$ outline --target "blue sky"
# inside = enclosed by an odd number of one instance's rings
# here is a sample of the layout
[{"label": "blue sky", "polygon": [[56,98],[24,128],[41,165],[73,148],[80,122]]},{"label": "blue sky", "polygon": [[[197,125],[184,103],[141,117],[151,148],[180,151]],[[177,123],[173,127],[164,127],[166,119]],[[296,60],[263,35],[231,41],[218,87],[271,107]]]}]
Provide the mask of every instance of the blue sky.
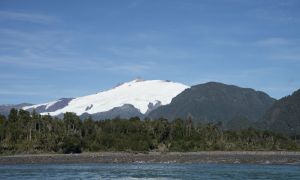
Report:
[{"label": "blue sky", "polygon": [[300,1],[296,0],[194,0],[179,1],[175,0],[99,0],[79,1],[71,0],[67,1],[59,0],[48,1],[38,0],[0,0],[0,104],[28,102],[33,103],[39,103],[63,97],[73,97],[85,95],[108,89],[119,83],[131,80],[137,77],[141,77],[145,79],[165,79],[184,83],[188,85],[193,85],[210,81],[216,81],[245,87],[249,87],[267,92],[271,96],[277,98],[290,94],[300,87]]}]

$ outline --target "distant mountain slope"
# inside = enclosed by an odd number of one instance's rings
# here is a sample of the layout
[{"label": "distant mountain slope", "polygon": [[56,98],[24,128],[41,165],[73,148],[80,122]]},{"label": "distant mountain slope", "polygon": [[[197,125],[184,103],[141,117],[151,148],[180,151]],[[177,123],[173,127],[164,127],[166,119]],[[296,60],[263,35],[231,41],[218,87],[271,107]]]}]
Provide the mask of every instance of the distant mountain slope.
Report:
[{"label": "distant mountain slope", "polygon": [[282,133],[290,135],[300,135],[300,89],[299,89],[292,94],[276,101],[273,105],[266,113],[264,117],[265,119],[266,127],[270,130],[280,133]]},{"label": "distant mountain slope", "polygon": [[5,115],[3,116],[8,116],[9,113],[12,108],[19,109],[20,109],[26,106],[32,105],[33,104],[25,103],[20,103],[22,104],[10,105],[0,105],[0,114]]},{"label": "distant mountain slope", "polygon": [[47,103],[34,105],[30,105],[22,108],[26,110],[29,111],[35,110],[38,113],[44,113],[56,111],[63,108],[67,106],[68,104],[73,98],[61,98],[59,100]]},{"label": "distant mountain slope", "polygon": [[137,109],[132,105],[128,104],[126,104],[120,107],[116,107],[108,111],[91,114],[85,113],[80,116],[81,119],[84,119],[89,117],[89,116],[93,118],[95,120],[102,120],[115,118],[119,117],[128,119],[132,117],[138,117],[142,119],[146,116],[143,114]]},{"label": "distant mountain slope", "polygon": [[213,82],[208,82],[208,83],[197,85],[187,89],[173,99],[171,103],[167,105],[159,107],[150,113],[148,117],[155,118],[164,117],[170,119],[181,118],[185,118],[190,115],[194,121],[202,121],[215,122],[220,121],[225,124],[230,121],[234,121],[238,117],[242,117],[249,120],[251,123],[261,118],[265,112],[274,103],[274,99],[267,95],[266,93],[247,88],[241,88],[236,86]]},{"label": "distant mountain slope", "polygon": [[[63,99],[47,103],[24,107],[25,110],[31,110],[35,109],[42,114],[49,114],[53,116],[59,116],[66,112],[73,112],[80,116],[83,115],[92,115],[96,114],[98,118],[102,117],[109,118],[113,118],[116,116],[126,117],[130,114],[132,116],[141,116],[141,114],[146,114],[161,105],[165,105],[170,103],[173,97],[190,87],[183,84],[169,81],[159,80],[145,80],[137,79],[132,81],[124,83],[116,87],[109,90],[86,96],[70,99]],[[125,105],[132,105],[130,106],[123,106]]]}]

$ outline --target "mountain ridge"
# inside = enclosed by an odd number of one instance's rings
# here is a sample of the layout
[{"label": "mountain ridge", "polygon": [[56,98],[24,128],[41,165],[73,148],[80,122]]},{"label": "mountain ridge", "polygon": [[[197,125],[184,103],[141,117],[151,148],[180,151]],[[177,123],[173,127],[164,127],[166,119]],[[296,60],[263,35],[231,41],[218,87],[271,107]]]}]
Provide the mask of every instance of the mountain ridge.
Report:
[{"label": "mountain ridge", "polygon": [[[196,85],[190,87],[182,84],[164,80],[149,80],[135,79],[135,80],[119,84],[111,89],[103,91],[90,95],[74,98],[63,98],[45,103],[28,106],[18,107],[30,111],[34,110],[38,113],[44,115],[48,114],[62,118],[65,112],[74,112],[83,119],[91,116],[95,120],[110,119],[118,117],[123,118],[138,117],[142,119],[147,118],[158,118],[162,117],[170,120],[178,118],[191,118],[195,121],[204,122],[215,122],[220,121],[226,127],[235,129],[241,127],[245,128],[257,121],[261,121],[263,115],[266,111],[276,101],[264,92],[255,90],[251,88],[246,88],[212,81]],[[109,104],[110,102],[114,103],[111,107],[105,109],[92,111],[100,104]],[[143,109],[138,106],[141,99],[142,101]],[[176,92],[170,95],[174,87],[177,89]],[[72,103],[76,105],[73,109],[69,107]],[[78,106],[81,108],[79,112],[75,110]],[[118,101],[123,98],[125,101]],[[101,98],[103,96],[109,98]],[[6,110],[6,115],[9,113]],[[115,101],[122,103],[115,103]]]},{"label": "mountain ridge", "polygon": [[148,117],[155,118],[163,117],[168,119],[185,118],[189,116],[194,120],[199,121],[218,122],[216,121],[228,122],[237,117],[243,117],[253,122],[258,120],[262,117],[264,113],[272,104],[275,100],[265,93],[261,91],[257,91],[250,88],[243,88],[233,85],[229,85],[217,82],[209,82],[197,85],[196,85],[184,91],[173,99],[170,104],[159,107],[150,113]]}]

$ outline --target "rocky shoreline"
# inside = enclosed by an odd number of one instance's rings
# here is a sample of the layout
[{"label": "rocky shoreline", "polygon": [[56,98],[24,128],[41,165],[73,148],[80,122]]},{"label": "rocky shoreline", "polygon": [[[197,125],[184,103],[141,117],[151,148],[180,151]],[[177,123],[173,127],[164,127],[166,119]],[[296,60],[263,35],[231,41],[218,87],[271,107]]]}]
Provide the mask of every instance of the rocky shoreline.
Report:
[{"label": "rocky shoreline", "polygon": [[272,151],[225,151],[209,151],[205,152],[174,152],[162,153],[158,152],[142,153],[113,152],[81,153],[83,154],[40,154],[20,155],[4,156],[0,156],[0,165],[17,164],[27,164],[50,163],[58,164],[63,163],[245,163],[268,164],[300,164],[300,152]]}]

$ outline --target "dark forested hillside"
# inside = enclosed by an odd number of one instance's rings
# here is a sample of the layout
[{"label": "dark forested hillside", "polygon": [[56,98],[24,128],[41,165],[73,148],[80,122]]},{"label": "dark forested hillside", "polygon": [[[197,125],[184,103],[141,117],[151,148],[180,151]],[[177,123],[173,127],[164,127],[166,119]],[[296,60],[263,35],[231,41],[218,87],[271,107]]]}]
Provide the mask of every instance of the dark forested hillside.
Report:
[{"label": "dark forested hillside", "polygon": [[270,108],[274,101],[275,100],[266,94],[266,93],[247,88],[241,88],[236,86],[213,82],[197,85],[187,89],[172,100],[171,104],[164,106],[158,108],[149,114],[149,117],[154,118],[164,117],[168,119],[185,118],[189,116],[195,121],[208,122],[215,122],[220,121],[229,126],[231,125],[226,122],[237,123],[235,120],[243,119],[246,121],[253,122],[259,120],[264,114],[267,109]]},{"label": "dark forested hillside", "polygon": [[194,124],[191,119],[184,120],[180,119],[173,121],[169,121],[165,119],[145,120],[141,121],[138,117],[127,120],[118,118],[110,120],[94,121],[90,118],[81,121],[74,113],[65,113],[63,119],[54,118],[48,115],[42,116],[34,112],[31,113],[23,110],[19,110],[12,109],[7,119],[5,116],[0,116],[0,154],[33,153],[53,152],[60,153],[76,153],[94,151],[180,151],[235,150],[299,150],[298,145],[288,137],[265,131],[256,130],[251,128],[237,131],[225,130],[218,124],[209,123],[207,124],[200,123]]},{"label": "dark forested hillside", "polygon": [[270,130],[281,133],[292,135],[296,135],[300,136],[300,89],[299,89],[289,96],[287,96],[275,102],[271,108],[266,112],[265,117],[265,126]]}]

